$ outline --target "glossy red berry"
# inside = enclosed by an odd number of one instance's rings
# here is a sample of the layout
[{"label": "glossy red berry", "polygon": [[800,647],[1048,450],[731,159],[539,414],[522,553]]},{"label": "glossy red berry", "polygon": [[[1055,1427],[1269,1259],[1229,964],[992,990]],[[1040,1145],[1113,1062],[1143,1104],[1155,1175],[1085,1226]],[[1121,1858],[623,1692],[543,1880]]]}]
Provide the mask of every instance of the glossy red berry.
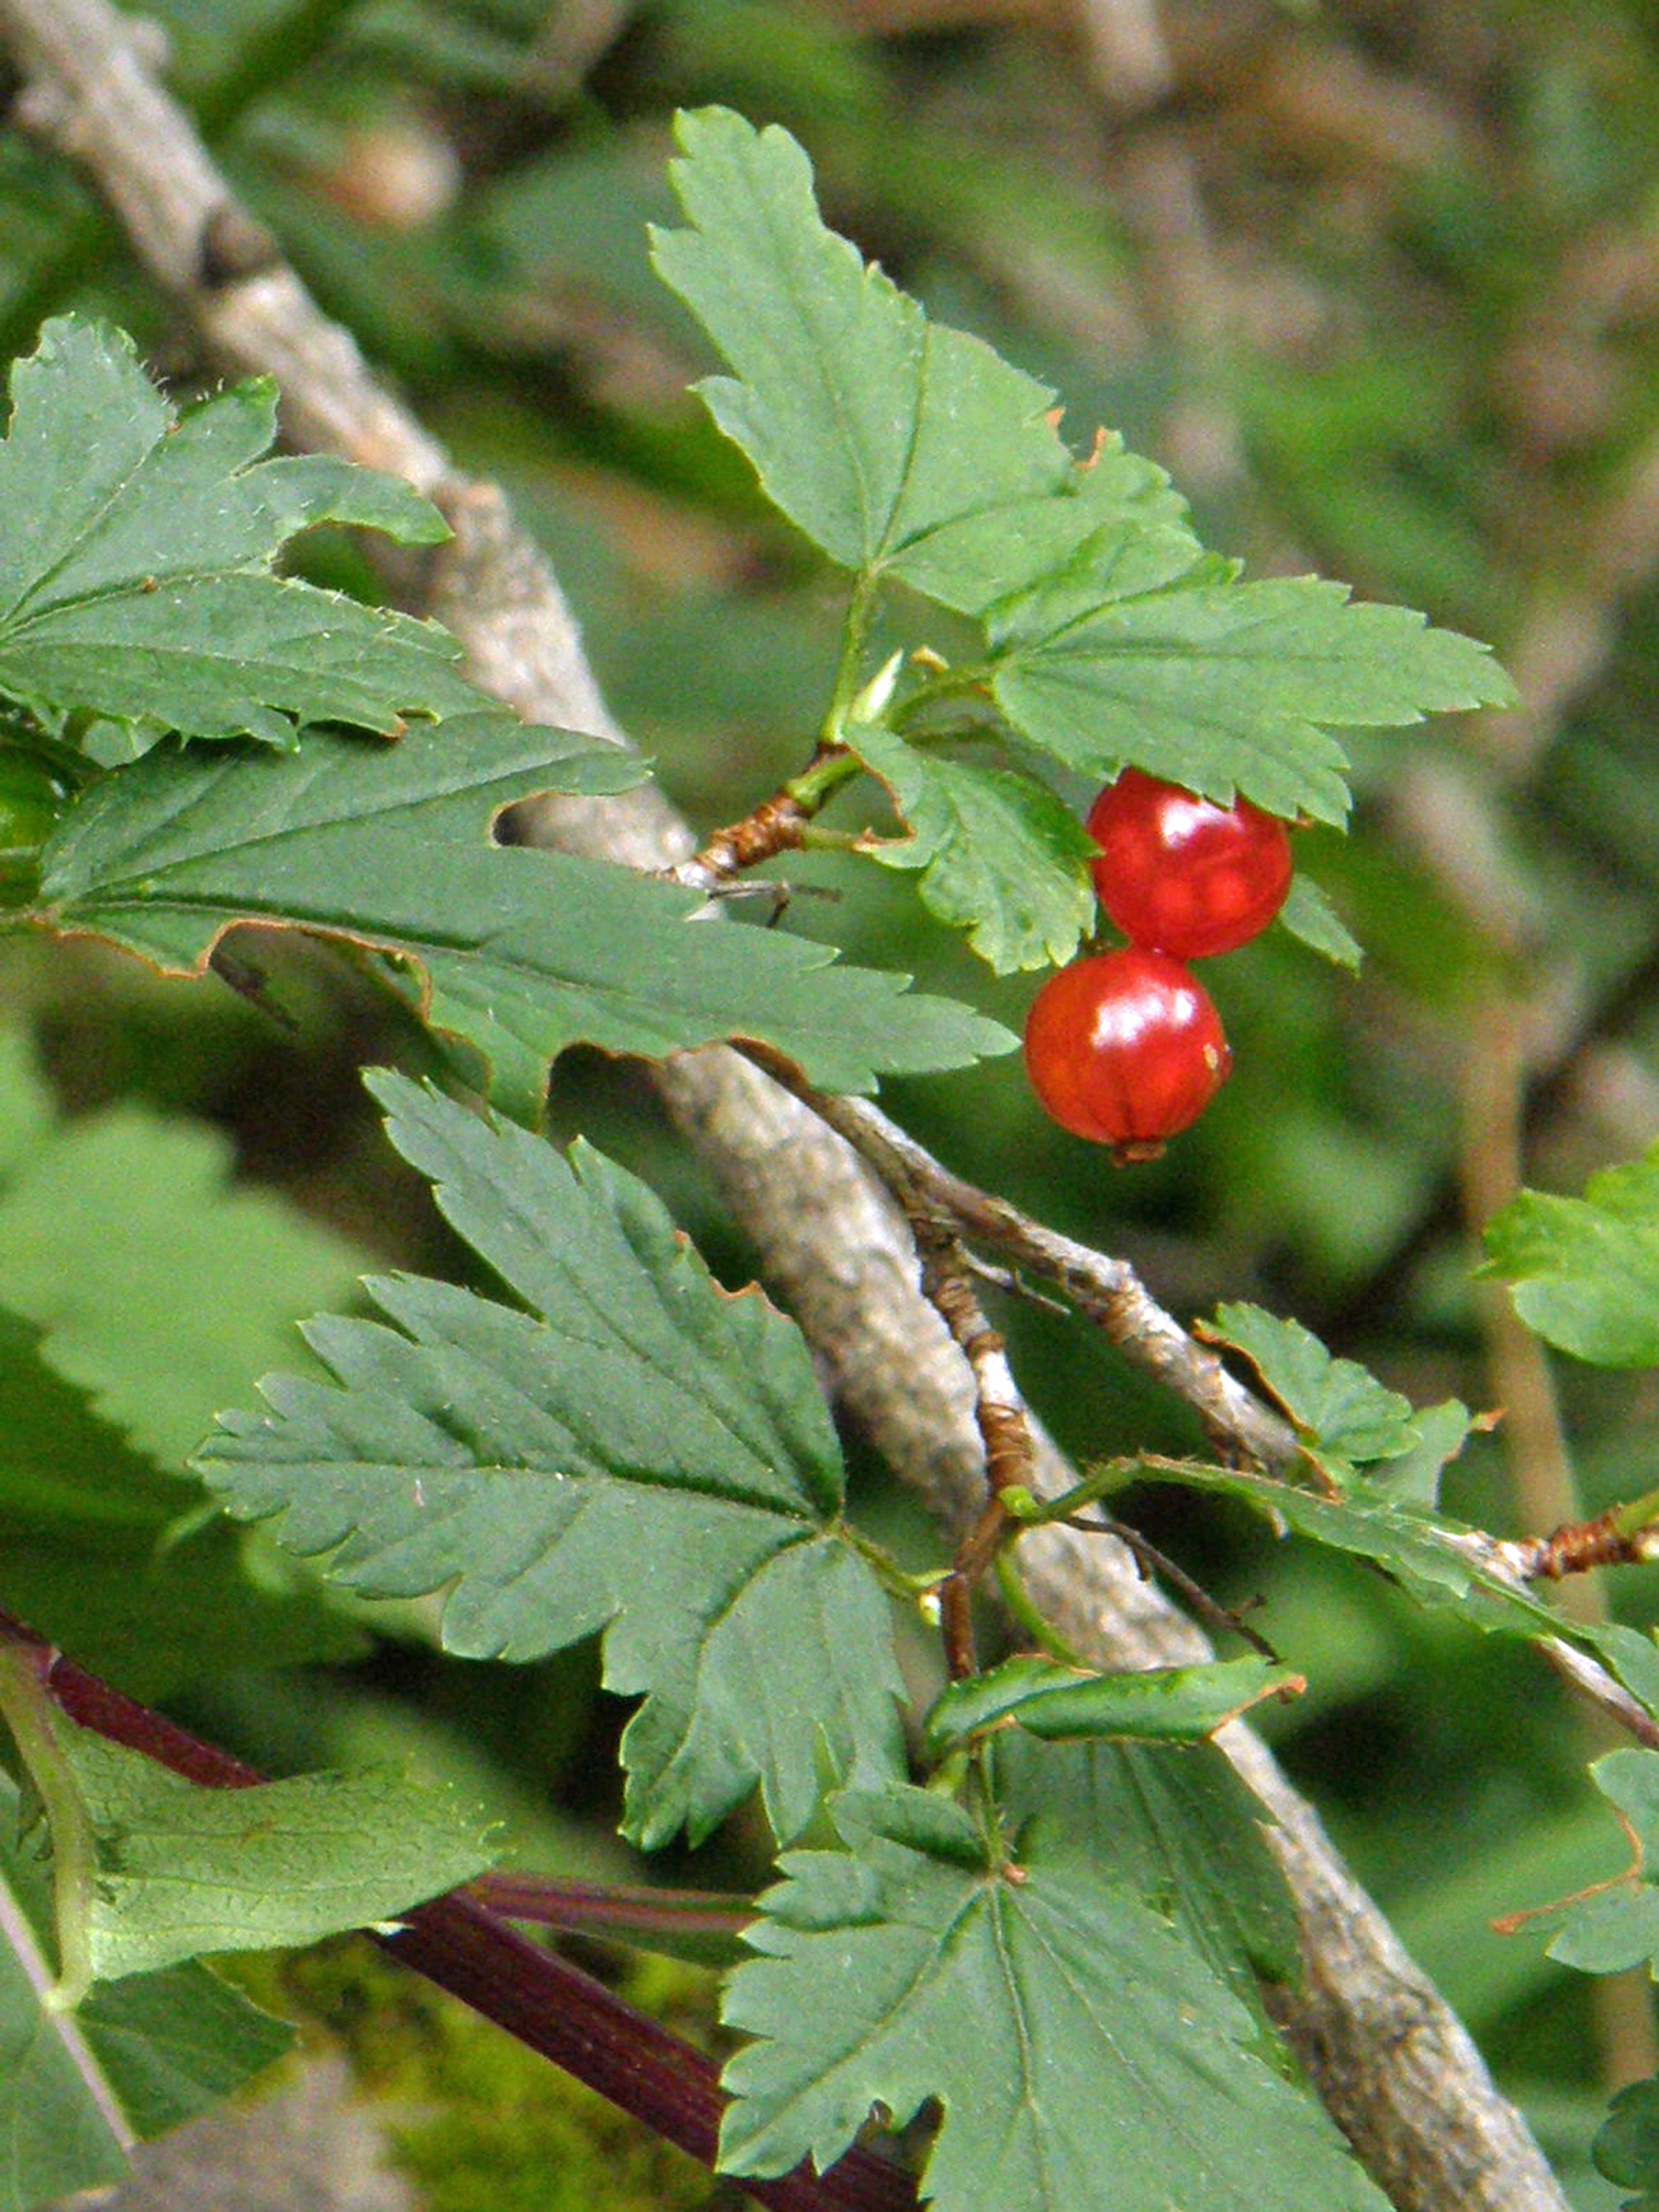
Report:
[{"label": "glossy red berry", "polygon": [[1081,959],[1050,977],[1032,1002],[1024,1030],[1024,1058],[1031,1086],[1050,1116],[1075,1134],[1113,1146],[1127,1159],[1156,1157],[1165,1140],[1188,1126],[1201,1113],[1227,1075],[1231,1057],[1213,1004],[1186,966],[1164,953],[1132,946]]},{"label": "glossy red berry", "polygon": [[1090,866],[1103,910],[1137,944],[1190,960],[1231,951],[1260,934],[1279,910],[1291,881],[1292,860],[1285,824],[1240,799],[1227,808],[1130,768],[1099,795],[1087,817],[1087,832],[1102,850]]}]

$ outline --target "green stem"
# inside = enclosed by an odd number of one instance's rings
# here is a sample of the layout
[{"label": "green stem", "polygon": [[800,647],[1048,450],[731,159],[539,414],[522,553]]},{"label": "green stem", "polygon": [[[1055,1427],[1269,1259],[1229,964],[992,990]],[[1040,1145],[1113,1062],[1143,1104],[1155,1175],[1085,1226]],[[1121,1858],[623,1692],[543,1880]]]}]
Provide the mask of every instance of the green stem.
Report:
[{"label": "green stem", "polygon": [[1006,1866],[1010,1855],[1000,1819],[988,1742],[982,1737],[969,1746],[968,1768],[971,1809],[986,1845],[988,1862],[994,1869]]},{"label": "green stem", "polygon": [[1084,1668],[1086,1664],[1036,1608],[1026,1591],[1019,1570],[1012,1543],[999,1551],[994,1564],[994,1571],[1005,1605],[1012,1619],[1022,1628],[1038,1648],[1063,1664]]},{"label": "green stem", "polygon": [[837,1532],[869,1566],[888,1592],[907,1605],[914,1605],[934,1592],[947,1576],[946,1569],[913,1574],[902,1569],[888,1551],[848,1521],[837,1523]]},{"label": "green stem", "polygon": [[1039,1527],[1068,1519],[1083,1508],[1129,1485],[1143,1473],[1157,1471],[1158,1462],[1142,1455],[1105,1462],[1079,1483],[1051,1498],[1039,1501],[1030,1492],[1017,1489],[1001,1494],[1010,1519],[1022,1528]]},{"label": "green stem", "polygon": [[862,763],[838,744],[832,751],[821,748],[806,769],[782,785],[783,793],[807,812],[816,813],[837,788],[863,772]]},{"label": "green stem", "polygon": [[969,1751],[965,1746],[959,1744],[952,1747],[926,1778],[924,1785],[931,1794],[953,1800],[959,1799],[965,1786],[969,1773]]},{"label": "green stem", "polygon": [[1613,1531],[1622,1539],[1628,1539],[1644,1531],[1659,1521],[1659,1488],[1616,1506],[1609,1516]]},{"label": "green stem", "polygon": [[864,571],[855,578],[843,624],[842,645],[830,707],[823,727],[822,743],[837,746],[843,745],[845,722],[861,687],[870,622],[875,600],[876,582],[873,574]]},{"label": "green stem", "polygon": [[902,730],[923,711],[942,700],[955,700],[973,692],[984,692],[995,673],[993,664],[988,663],[949,669],[917,684],[902,700],[895,703],[888,718],[893,727]]},{"label": "green stem", "polygon": [[14,1643],[0,1644],[0,1713],[11,1734],[26,1775],[39,1795],[47,1818],[51,1840],[54,1922],[58,1957],[58,1978],[42,2000],[47,2010],[72,2012],[90,1991],[95,1978],[91,1949],[91,1913],[95,1875],[94,1832],[70,1764],[54,1724],[52,1702],[30,1654]]}]

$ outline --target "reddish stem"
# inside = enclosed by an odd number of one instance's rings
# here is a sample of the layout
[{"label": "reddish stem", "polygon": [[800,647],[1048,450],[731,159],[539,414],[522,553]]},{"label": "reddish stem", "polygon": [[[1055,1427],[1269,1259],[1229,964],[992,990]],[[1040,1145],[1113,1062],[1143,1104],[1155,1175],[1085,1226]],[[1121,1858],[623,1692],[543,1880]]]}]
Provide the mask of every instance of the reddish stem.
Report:
[{"label": "reddish stem", "polygon": [[755,1919],[749,1901],[717,1893],[586,1882],[493,1871],[468,1885],[474,1901],[505,1919],[599,1935],[661,1932],[737,1937]]}]

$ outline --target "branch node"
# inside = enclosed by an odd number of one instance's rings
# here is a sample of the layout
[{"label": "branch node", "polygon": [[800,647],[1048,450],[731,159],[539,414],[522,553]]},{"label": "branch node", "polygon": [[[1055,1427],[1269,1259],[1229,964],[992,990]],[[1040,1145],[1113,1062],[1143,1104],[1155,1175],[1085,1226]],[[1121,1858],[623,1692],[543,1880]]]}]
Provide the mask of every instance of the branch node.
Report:
[{"label": "branch node", "polygon": [[282,265],[283,254],[275,235],[262,223],[232,202],[224,202],[211,211],[202,224],[196,258],[198,280],[208,293],[221,292],[241,281],[268,273]]}]

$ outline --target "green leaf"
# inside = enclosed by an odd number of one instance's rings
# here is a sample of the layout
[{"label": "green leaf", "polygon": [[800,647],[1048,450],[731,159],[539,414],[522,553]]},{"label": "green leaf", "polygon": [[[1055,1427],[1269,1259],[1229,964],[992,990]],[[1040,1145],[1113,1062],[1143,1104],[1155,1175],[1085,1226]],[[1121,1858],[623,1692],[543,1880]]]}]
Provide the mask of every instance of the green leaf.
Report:
[{"label": "green leaf", "polygon": [[1339,916],[1321,887],[1299,871],[1294,876],[1278,918],[1287,930],[1312,949],[1350,971],[1357,971],[1363,960],[1362,949]]},{"label": "green leaf", "polygon": [[1488,1259],[1480,1272],[1511,1283],[1516,1309],[1528,1325],[1551,1343],[1585,1360],[1606,1366],[1643,1367],[1659,1364],[1659,1143],[1636,1160],[1604,1169],[1589,1179],[1582,1200],[1523,1190],[1492,1218],[1483,1235]]},{"label": "green leaf", "polygon": [[262,461],[275,438],[275,388],[265,381],[221,393],[177,415],[143,375],[128,339],[107,325],[62,318],[45,324],[36,354],[13,371],[11,425],[0,454],[0,691],[45,710],[80,709],[129,724],[149,721],[191,736],[292,744],[296,726],[325,719],[395,734],[404,716],[464,711],[477,698],[451,666],[460,649],[440,628],[272,574],[271,563],[289,535],[324,519],[368,524],[410,544],[429,544],[449,534],[437,510],[401,484],[317,457]]},{"label": "green leaf", "polygon": [[1418,1440],[1410,1400],[1381,1385],[1358,1363],[1332,1356],[1315,1336],[1297,1322],[1282,1320],[1252,1305],[1237,1303],[1220,1305],[1205,1337],[1237,1349],[1251,1360],[1267,1389],[1278,1401],[1304,1440],[1341,1461],[1387,1459],[1411,1449]]},{"label": "green leaf", "polygon": [[1048,1745],[1010,1731],[996,1739],[996,1768],[1001,1787],[1023,1804],[1042,1806],[1054,1826],[1088,1849],[1090,1838],[1109,1837],[1113,1871],[1151,1909],[1169,1920],[1260,2023],[1258,2045],[1282,2065],[1283,2051],[1268,2027],[1261,2001],[1262,1982],[1292,1984],[1299,1973],[1299,1929],[1295,1907],[1264,1835],[1271,1822],[1264,1808],[1215,1747],[1119,1743]]},{"label": "green leaf", "polygon": [[1307,1454],[1339,1487],[1353,1478],[1356,1464],[1414,1457],[1407,1489],[1416,1497],[1431,1497],[1438,1467],[1461,1449],[1472,1423],[1465,1408],[1452,1401],[1419,1415],[1406,1398],[1382,1385],[1357,1363],[1333,1356],[1312,1332],[1294,1321],[1281,1320],[1252,1304],[1223,1304],[1203,1333],[1211,1341],[1233,1347],[1252,1360],[1266,1388],[1285,1410]]},{"label": "green leaf", "polygon": [[1628,2084],[1612,2098],[1608,2115],[1592,2144],[1591,2153],[1597,2171],[1613,2183],[1640,2189],[1641,2195],[1625,2201],[1620,2212],[1659,2212],[1659,2077]]},{"label": "green leaf", "polygon": [[1492,1625],[1506,1625],[1519,1633],[1553,1631],[1568,1626],[1544,1605],[1519,1594],[1482,1568],[1477,1553],[1462,1540],[1476,1533],[1443,1516],[1431,1515],[1397,1502],[1382,1488],[1366,1482],[1342,1495],[1330,1495],[1246,1470],[1162,1460],[1140,1471],[1147,1477],[1236,1499],[1279,1527],[1327,1547],[1372,1559],[1420,1599],[1429,1603],[1462,1598],[1477,1586],[1515,1611]]},{"label": "green leaf", "polygon": [[391,1774],[313,1774],[235,1790],[203,1787],[134,1751],[59,1719],[53,1723],[91,1824],[95,1868],[86,1906],[93,1970],[103,1982],[209,1954],[301,1946],[346,1930],[378,1924],[482,1873],[492,1859],[489,1825],[446,1789],[428,1787]]},{"label": "green leaf", "polygon": [[233,1148],[222,1133],[200,1122],[129,1103],[61,1123],[41,1122],[0,1176],[0,1302],[38,1324],[43,1355],[58,1372],[91,1393],[96,1411],[165,1467],[178,1468],[216,1411],[295,1348],[294,1323],[315,1306],[349,1298],[364,1257],[340,1236],[273,1194],[234,1180]]},{"label": "green leaf", "polygon": [[1001,605],[1062,573],[1084,570],[1110,546],[1120,573],[1159,578],[1185,572],[1204,555],[1188,522],[1186,505],[1159,466],[1126,448],[1117,433],[1096,430],[1092,453],[1078,462],[1054,439],[1065,465],[1045,492],[982,503],[906,548],[892,568],[911,587],[964,613],[985,618]]},{"label": "green leaf", "polygon": [[880,726],[857,726],[845,733],[851,748],[887,786],[911,834],[905,841],[873,844],[870,856],[888,867],[923,871],[918,889],[924,904],[944,923],[968,930],[969,946],[997,972],[1065,963],[1095,920],[1095,897],[1086,867],[1095,847],[1072,813],[1049,788],[1024,772],[919,751]]},{"label": "green leaf", "polygon": [[1331,728],[1411,725],[1429,713],[1510,702],[1513,690],[1484,646],[1429,627],[1409,609],[1350,601],[1346,586],[1310,578],[1239,582],[1204,561],[1167,576],[1123,562],[1112,546],[1086,583],[1075,573],[1038,588],[1004,610],[993,623],[996,701],[1023,736],[1079,772],[1108,779],[1131,764],[1227,804],[1236,793],[1287,820],[1302,814],[1339,825],[1347,817],[1346,757]]},{"label": "green leaf", "polygon": [[96,1987],[73,2016],[46,2010],[41,1997],[53,1979],[50,1903],[40,1863],[16,1844],[20,1809],[15,1785],[0,1776],[0,2046],[7,2055],[0,2075],[0,2136],[7,2146],[0,2166],[0,2212],[37,2212],[41,2204],[120,2180],[132,2143],[164,2132],[210,2108],[282,2054],[293,2042],[290,2029],[259,2011],[199,1964],[135,1975]]},{"label": "green leaf", "polygon": [[699,388],[717,424],[753,460],[768,497],[838,563],[855,570],[907,574],[935,595],[948,566],[933,541],[943,527],[1056,489],[1073,465],[1046,418],[1053,394],[966,334],[929,323],[921,308],[819,221],[807,156],[784,130],[757,131],[731,111],[712,107],[678,116],[675,131],[683,153],[670,173],[690,228],[652,233],[655,267],[704,323],[737,376],[708,379]]},{"label": "green leaf", "polygon": [[822,2170],[843,2153],[879,2102],[901,2127],[933,2097],[943,2110],[923,2190],[943,2212],[1064,2212],[1108,2202],[1115,2212],[1159,2212],[1198,2203],[1213,2212],[1379,2212],[1383,2203],[1319,2108],[1255,2054],[1256,2023],[1183,1940],[1116,1874],[1110,1834],[1077,1835],[1042,1812],[1040,1794],[1013,1793],[1005,1808],[1021,1880],[987,1863],[983,1837],[961,1810],[925,1792],[897,1787],[842,1797],[834,1809],[846,1850],[790,1853],[746,1940],[763,1955],[738,1970],[727,1993],[726,2021],[759,2039],[730,2062],[723,2080],[735,2099],[722,2128],[720,2166],[737,2174],[780,2175],[808,2154]]},{"label": "green leaf", "polygon": [[393,748],[315,732],[293,754],[158,751],[95,784],[45,848],[37,922],[53,930],[99,934],[172,973],[199,973],[221,934],[238,921],[293,926],[385,949],[416,966],[432,1025],[471,1043],[493,1068],[497,1088],[527,1118],[538,1112],[549,1060],[574,1040],[650,1057],[736,1035],[770,1042],[829,1089],[870,1089],[877,1070],[916,1072],[959,1065],[1014,1042],[1000,1026],[948,1000],[905,992],[902,977],[832,964],[834,951],[771,931],[691,922],[703,905],[697,894],[600,861],[492,843],[489,826],[507,804],[545,789],[590,793],[623,789],[639,771],[614,748],[486,714],[415,727]]},{"label": "green leaf", "polygon": [[1609,1973],[1645,1963],[1654,1979],[1659,1981],[1659,1753],[1640,1747],[1611,1751],[1591,1764],[1589,1771],[1598,1788],[1619,1814],[1635,1843],[1638,1861],[1625,1876],[1590,1893],[1528,1919],[1557,1929],[1547,1947],[1549,1956],[1588,1973]]},{"label": "green leaf", "polygon": [[1530,1594],[1486,1557],[1493,1539],[1442,1513],[1427,1512],[1393,1494],[1385,1481],[1365,1476],[1346,1494],[1328,1495],[1249,1471],[1161,1459],[1145,1467],[1125,1460],[1120,1479],[1126,1483],[1136,1475],[1236,1499],[1267,1520],[1282,1536],[1287,1530],[1333,1549],[1370,1559],[1421,1603],[1456,1605],[1463,1621],[1479,1630],[1565,1642],[1595,1657],[1648,1712],[1659,1720],[1659,1651],[1649,1635],[1615,1624],[1601,1626],[1576,1621]]},{"label": "green leaf", "polygon": [[843,1481],[838,1445],[800,1334],[756,1292],[722,1293],[647,1187],[582,1144],[566,1159],[520,1130],[491,1124],[394,1076],[374,1078],[394,1144],[435,1183],[442,1211],[529,1311],[416,1278],[377,1279],[368,1288],[395,1326],[324,1319],[307,1333],[339,1388],[275,1379],[265,1386],[270,1413],[227,1415],[196,1463],[239,1517],[280,1516],[280,1540],[306,1557],[330,1552],[329,1575],[371,1596],[413,1595],[445,1588],[444,1643],[465,1656],[531,1659],[603,1630],[606,1682],[646,1700],[624,1737],[628,1832],[649,1846],[684,1826],[701,1836],[759,1780],[775,1832],[788,1838],[810,1819],[825,1777],[884,1778],[900,1770],[890,1626],[879,1586],[838,1528]]},{"label": "green leaf", "polygon": [[976,615],[1064,564],[1104,527],[1152,537],[1187,564],[1199,551],[1186,525],[1186,508],[1162,471],[1105,434],[1080,465],[1057,435],[1055,395],[973,337],[936,322],[820,220],[807,154],[781,128],[758,131],[730,111],[709,107],[676,119],[682,157],[670,171],[690,229],[652,232],[655,267],[703,323],[737,376],[709,379],[699,387],[718,426],[753,461],[767,496],[835,561],[861,573],[895,575],[932,599]]},{"label": "green leaf", "polygon": [[[0,1305],[0,1519],[14,1528],[27,1522],[74,1525],[84,1539],[104,1530],[127,1535],[138,1530],[152,1538],[197,1498],[194,1486],[164,1475],[124,1441],[89,1405],[84,1391],[65,1381],[42,1357],[40,1331],[13,1312]],[[7,1564],[0,1557],[0,1581]]]},{"label": "green leaf", "polygon": [[[1511,688],[1484,647],[1400,608],[1349,604],[1345,588],[1311,579],[1240,583],[1233,565],[1204,554],[1163,473],[1107,439],[1079,466],[1055,430],[1052,395],[972,338],[936,323],[819,219],[807,156],[782,130],[757,131],[726,109],[681,115],[673,180],[690,227],[653,233],[657,270],[697,313],[734,372],[700,387],[717,425],[750,456],[768,497],[836,561],[869,580],[887,575],[991,625],[993,697],[1020,736],[1072,767],[1104,780],[1131,763],[1227,802],[1238,792],[1286,819],[1303,813],[1339,824],[1347,814],[1346,760],[1332,728],[1411,724],[1429,712],[1510,701]],[[1296,916],[1334,957],[1346,957],[1344,932],[1303,898]],[[979,919],[980,895],[950,894]]]},{"label": "green leaf", "polygon": [[925,1720],[924,1747],[935,1759],[961,1738],[1001,1723],[1012,1723],[1044,1740],[1116,1737],[1186,1744],[1201,1741],[1220,1726],[1276,1689],[1302,1686],[1293,1671],[1255,1656],[1200,1665],[1106,1675],[1093,1674],[1041,1657],[1023,1654],[977,1676],[950,1684],[937,1698]]},{"label": "green leaf", "polygon": [[1438,1501],[1441,1478],[1447,1465],[1458,1456],[1473,1430],[1481,1425],[1460,1401],[1450,1400],[1414,1412],[1411,1423],[1417,1440],[1406,1452],[1366,1466],[1360,1479],[1372,1494],[1384,1494],[1402,1504],[1433,1509]]},{"label": "green leaf", "polygon": [[295,1323],[317,1302],[350,1296],[360,1259],[343,1241],[267,1193],[232,1185],[230,1145],[205,1125],[130,1105],[59,1123],[20,1038],[0,1035],[0,1603],[134,1696],[152,1700],[205,1673],[356,1656],[365,1638],[260,1539],[203,1516],[200,1486],[176,1475],[218,1407],[250,1387],[260,1372],[299,1350]]},{"label": "green leaf", "polygon": [[[197,1485],[161,1476],[91,1412],[83,1395],[42,1363],[36,1332],[0,1307],[0,1604],[134,1696],[155,1699],[184,1683],[236,1668],[356,1657],[365,1639],[273,1560],[248,1560],[249,1538],[216,1519],[202,1521]],[[182,1365],[189,1347],[172,1348]]]}]

